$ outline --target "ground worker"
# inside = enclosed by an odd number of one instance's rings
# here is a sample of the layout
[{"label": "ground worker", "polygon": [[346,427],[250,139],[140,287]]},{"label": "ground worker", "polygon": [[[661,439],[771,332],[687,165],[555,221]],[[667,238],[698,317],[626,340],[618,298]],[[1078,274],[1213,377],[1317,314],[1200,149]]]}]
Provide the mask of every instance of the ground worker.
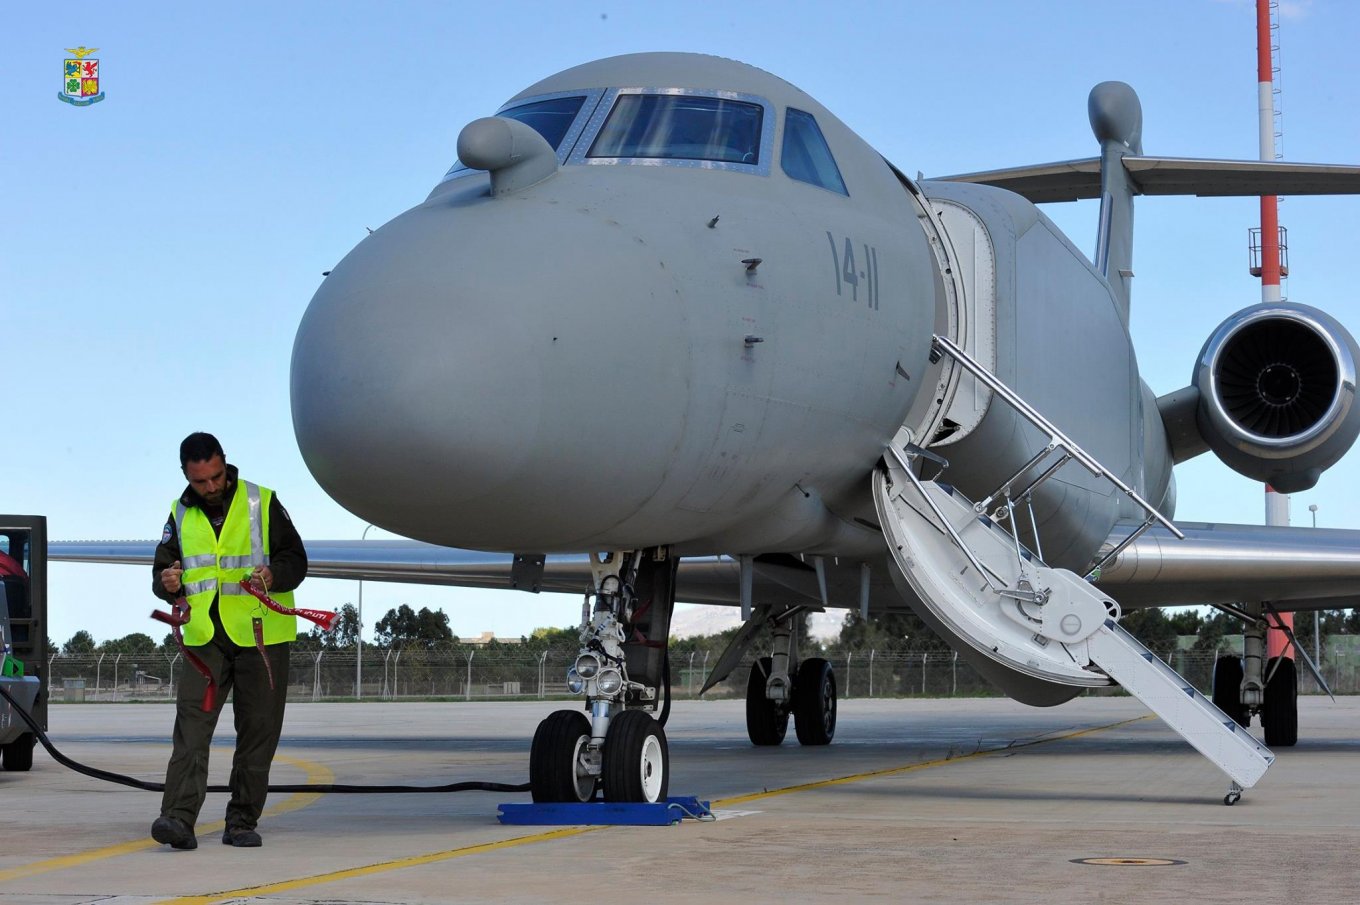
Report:
[{"label": "ground worker", "polygon": [[183,669],[178,690],[172,754],[168,765],[160,816],[152,825],[151,837],[176,849],[196,849],[195,824],[206,794],[210,742],[224,701],[231,692],[237,740],[230,775],[223,844],[255,848],[262,844],[256,827],[266,799],[270,767],[281,734],[287,690],[290,646],[297,634],[295,617],[271,611],[239,585],[246,578],[280,604],[292,608],[292,591],[304,579],[308,565],[304,546],[285,509],[270,489],[239,480],[237,467],[227,464],[221,445],[213,435],[199,432],[189,435],[180,446],[180,463],[189,485],[173,505],[153,562],[153,593],[170,602],[183,597],[190,609],[183,631],[183,644],[209,667],[218,690],[211,711],[203,710],[208,680],[192,669]]}]

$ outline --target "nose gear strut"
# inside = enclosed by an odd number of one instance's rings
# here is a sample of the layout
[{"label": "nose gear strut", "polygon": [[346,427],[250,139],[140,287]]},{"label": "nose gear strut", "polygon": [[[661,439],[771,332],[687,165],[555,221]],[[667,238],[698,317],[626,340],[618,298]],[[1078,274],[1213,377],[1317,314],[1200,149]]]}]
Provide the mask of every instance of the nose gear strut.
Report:
[{"label": "nose gear strut", "polygon": [[[665,547],[591,555],[594,586],[586,592],[581,614],[580,651],[566,678],[570,691],[584,695],[588,718],[578,711],[558,710],[540,723],[531,748],[531,784],[535,802],[545,803],[592,801],[599,789],[609,801],[656,802],[666,798],[669,776],[669,756],[663,725],[669,699],[669,675],[666,645],[674,599],[676,561]],[[652,717],[662,699],[661,721]]]}]

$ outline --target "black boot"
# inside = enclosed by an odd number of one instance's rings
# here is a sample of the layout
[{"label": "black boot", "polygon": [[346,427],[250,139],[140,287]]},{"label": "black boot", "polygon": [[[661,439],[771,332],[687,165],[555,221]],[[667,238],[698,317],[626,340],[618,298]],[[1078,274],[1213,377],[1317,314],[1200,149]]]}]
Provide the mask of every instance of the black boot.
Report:
[{"label": "black boot", "polygon": [[160,843],[170,845],[173,849],[186,850],[192,850],[197,848],[197,842],[193,829],[183,821],[177,818],[168,816],[161,816],[154,821],[151,830],[152,839]]},{"label": "black boot", "polygon": [[224,830],[222,839],[223,844],[238,847],[259,847],[263,844],[261,837],[255,830],[236,827],[229,827]]}]

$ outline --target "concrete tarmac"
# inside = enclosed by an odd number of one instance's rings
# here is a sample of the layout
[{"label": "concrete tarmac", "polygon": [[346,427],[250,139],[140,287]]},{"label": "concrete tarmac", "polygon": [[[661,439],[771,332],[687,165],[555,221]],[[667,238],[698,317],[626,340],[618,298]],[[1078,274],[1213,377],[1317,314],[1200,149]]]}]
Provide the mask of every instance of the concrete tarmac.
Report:
[{"label": "concrete tarmac", "polygon": [[[467,903],[914,902],[1354,902],[1360,868],[1360,698],[1301,698],[1300,739],[1233,808],[1221,804],[1229,780],[1131,698],[1081,698],[1056,708],[1034,709],[1001,699],[843,700],[834,744],[803,749],[791,730],[783,747],[756,749],[746,741],[742,701],[676,703],[667,727],[672,766],[671,793],[711,799],[722,820],[665,827],[528,827],[499,825],[497,803],[529,800],[527,793],[355,795],[273,794],[261,825],[263,849],[236,849],[220,844],[225,794],[210,794],[197,826],[199,849],[179,853],[148,839],[160,795],[108,784],[70,772],[39,749],[31,773],[0,772],[0,903],[11,905],[174,903]],[[539,719],[565,703],[291,703],[273,782],[441,784],[466,780],[527,782],[529,740]],[[163,777],[173,716],[170,705],[53,705],[51,739],[66,755],[89,765],[157,782]],[[212,782],[225,784],[233,735],[225,712],[212,756]]]}]

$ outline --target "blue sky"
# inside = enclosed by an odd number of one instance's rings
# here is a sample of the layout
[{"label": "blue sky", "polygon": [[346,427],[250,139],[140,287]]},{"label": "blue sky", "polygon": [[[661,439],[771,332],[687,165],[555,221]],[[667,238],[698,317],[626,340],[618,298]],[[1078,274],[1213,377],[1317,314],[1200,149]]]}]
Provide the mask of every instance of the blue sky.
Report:
[{"label": "blue sky", "polygon": [[[547,74],[599,57],[648,50],[700,51],[740,59],[776,73],[811,93],[903,169],[937,175],[1094,155],[1085,106],[1090,86],[1107,78],[1128,81],[1142,96],[1148,154],[1257,158],[1254,11],[1250,0],[1147,0],[1135,5],[1082,2],[867,2],[621,3],[244,3],[210,6],[175,3],[100,4],[73,9],[33,4],[6,8],[0,38],[0,341],[11,427],[0,450],[0,511],[46,514],[57,539],[155,537],[181,487],[176,444],[191,430],[213,430],[246,475],[277,488],[306,538],[358,538],[366,525],[331,501],[310,478],[293,440],[287,388],[293,332],[320,279],[364,234],[421,200],[453,161],[460,127]],[[1143,374],[1158,394],[1184,386],[1203,341],[1223,317],[1260,299],[1259,285],[1247,272],[1247,229],[1258,221],[1254,199],[1152,199],[1138,205],[1132,325]],[[1285,157],[1301,161],[1360,163],[1359,5],[1315,0],[1282,4],[1282,96]],[[1286,199],[1280,213],[1290,238],[1288,298],[1323,308],[1360,333],[1352,240],[1360,198]],[[146,617],[154,602],[141,568],[53,565],[49,633],[58,643],[83,628],[102,640],[135,631],[162,634]],[[400,602],[445,608],[456,634],[516,634],[577,619],[576,599],[365,584],[365,622]],[[1206,456],[1178,468],[1180,519],[1261,522],[1262,489]],[[1295,524],[1308,524],[1310,502],[1325,527],[1360,527],[1360,453],[1352,453],[1292,505]],[[106,100],[84,109],[58,102],[65,47],[98,47]],[[1083,250],[1093,245],[1095,209],[1086,202],[1045,208]],[[354,582],[312,580],[299,599],[316,607],[354,601]]]}]

